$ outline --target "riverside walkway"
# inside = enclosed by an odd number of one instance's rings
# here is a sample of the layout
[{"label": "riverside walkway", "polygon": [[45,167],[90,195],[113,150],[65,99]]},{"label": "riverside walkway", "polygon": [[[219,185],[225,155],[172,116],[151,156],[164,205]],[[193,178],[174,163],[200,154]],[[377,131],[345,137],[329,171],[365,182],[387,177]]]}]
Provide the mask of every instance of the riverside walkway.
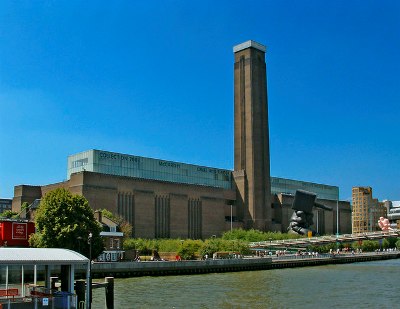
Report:
[{"label": "riverside walkway", "polygon": [[302,255],[295,255],[293,254],[281,256],[253,257],[248,257],[232,259],[215,259],[187,261],[164,261],[128,262],[94,263],[92,269],[93,276],[99,278],[106,276],[121,277],[156,276],[183,275],[229,272],[263,270],[285,268],[315,266],[331,264],[342,264],[347,263],[362,262],[400,258],[400,251],[389,251],[383,252],[346,254],[342,253],[338,254]]},{"label": "riverside walkway", "polygon": [[180,275],[227,272],[244,271],[269,269],[273,259],[270,257],[263,258],[255,257],[250,257],[248,258],[220,259],[194,260],[170,261],[152,261],[130,262],[98,262],[93,264],[92,269],[93,276],[101,278],[105,276],[122,277],[151,276]]},{"label": "riverside walkway", "polygon": [[271,269],[284,268],[303,267],[324,265],[333,264],[343,264],[359,262],[364,262],[382,260],[392,259],[396,259],[400,258],[400,251],[396,250],[391,251],[380,252],[353,253],[344,253],[326,254],[310,255],[306,254],[304,255],[288,254],[290,255],[274,256],[272,258]]},{"label": "riverside walkway", "polygon": [[400,237],[400,229],[394,229],[392,230],[383,232],[383,231],[361,233],[355,234],[350,234],[334,235],[315,237],[294,239],[278,240],[270,240],[258,242],[253,242],[249,244],[250,248],[254,249],[261,248],[286,248],[293,247],[302,248],[312,245],[324,245],[332,243],[341,242],[349,242],[367,240],[377,240],[389,237]]}]

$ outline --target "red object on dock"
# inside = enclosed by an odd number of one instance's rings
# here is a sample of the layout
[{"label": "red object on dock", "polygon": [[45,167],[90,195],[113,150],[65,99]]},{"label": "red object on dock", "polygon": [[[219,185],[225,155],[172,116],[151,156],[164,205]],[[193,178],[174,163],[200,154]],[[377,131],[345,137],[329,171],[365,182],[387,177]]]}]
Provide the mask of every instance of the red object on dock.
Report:
[{"label": "red object on dock", "polygon": [[35,226],[33,222],[26,221],[22,220],[4,219],[0,221],[0,246],[21,247],[29,247],[29,243],[28,241],[31,234],[35,232]]}]

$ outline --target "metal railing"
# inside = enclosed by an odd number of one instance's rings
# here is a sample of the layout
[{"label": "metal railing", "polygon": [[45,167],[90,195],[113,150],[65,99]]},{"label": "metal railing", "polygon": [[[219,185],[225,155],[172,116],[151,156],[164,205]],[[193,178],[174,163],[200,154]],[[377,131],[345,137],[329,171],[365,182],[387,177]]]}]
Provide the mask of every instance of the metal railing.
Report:
[{"label": "metal railing", "polygon": [[398,237],[400,234],[400,229],[392,229],[394,230],[385,231],[369,232],[363,233],[351,234],[333,235],[316,237],[304,238],[293,239],[277,240],[272,240],[257,242],[253,242],[249,244],[249,248],[256,248],[289,247],[305,247],[311,245],[321,245],[338,242],[348,242],[362,240],[367,240],[380,239],[390,237]]},{"label": "metal railing", "polygon": [[0,297],[0,308],[15,309],[35,308],[60,309],[78,309],[77,299],[77,295],[70,293],[56,290],[52,290],[44,287],[38,286],[27,286],[25,295],[13,295],[13,297],[8,296],[6,297]]}]

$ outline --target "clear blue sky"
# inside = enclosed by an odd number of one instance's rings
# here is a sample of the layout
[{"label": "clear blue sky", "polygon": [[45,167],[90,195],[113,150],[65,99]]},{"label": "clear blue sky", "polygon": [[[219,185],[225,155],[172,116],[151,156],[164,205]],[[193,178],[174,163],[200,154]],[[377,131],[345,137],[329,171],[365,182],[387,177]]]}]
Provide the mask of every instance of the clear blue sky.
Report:
[{"label": "clear blue sky", "polygon": [[339,186],[342,199],[350,199],[352,186],[372,186],[375,198],[400,201],[400,0],[292,1],[34,1],[3,1],[0,5],[0,197],[12,198],[14,186],[20,184],[42,185],[62,181],[66,178],[67,156],[88,149],[98,149],[215,167],[233,169],[233,46],[251,39],[266,45],[271,161],[271,175]]}]

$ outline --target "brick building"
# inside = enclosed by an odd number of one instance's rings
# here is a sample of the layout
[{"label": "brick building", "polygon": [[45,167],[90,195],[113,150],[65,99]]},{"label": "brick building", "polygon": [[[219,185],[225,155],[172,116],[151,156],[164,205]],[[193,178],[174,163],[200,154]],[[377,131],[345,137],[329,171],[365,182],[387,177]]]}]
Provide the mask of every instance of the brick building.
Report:
[{"label": "brick building", "polygon": [[352,233],[361,233],[366,232],[377,231],[381,230],[378,225],[378,221],[380,217],[387,217],[387,209],[384,203],[379,201],[372,196],[372,187],[352,187]]},{"label": "brick building", "polygon": [[234,47],[234,171],[149,158],[98,150],[90,150],[70,156],[68,160],[67,181],[43,186],[16,185],[13,200],[13,210],[18,211],[24,201],[30,203],[56,187],[65,187],[73,193],[85,196],[94,210],[104,208],[125,218],[133,227],[133,236],[147,238],[206,238],[239,227],[275,231],[286,231],[291,214],[290,199],[296,188],[315,192],[322,203],[333,203],[339,211],[339,222],[334,212],[327,215],[321,210],[317,213],[320,234],[335,232],[339,224],[341,233],[349,232],[351,228],[350,219],[350,206],[348,202],[339,201],[339,191],[337,187],[300,181],[270,177],[268,113],[265,54],[266,47],[253,41],[248,41]]}]

